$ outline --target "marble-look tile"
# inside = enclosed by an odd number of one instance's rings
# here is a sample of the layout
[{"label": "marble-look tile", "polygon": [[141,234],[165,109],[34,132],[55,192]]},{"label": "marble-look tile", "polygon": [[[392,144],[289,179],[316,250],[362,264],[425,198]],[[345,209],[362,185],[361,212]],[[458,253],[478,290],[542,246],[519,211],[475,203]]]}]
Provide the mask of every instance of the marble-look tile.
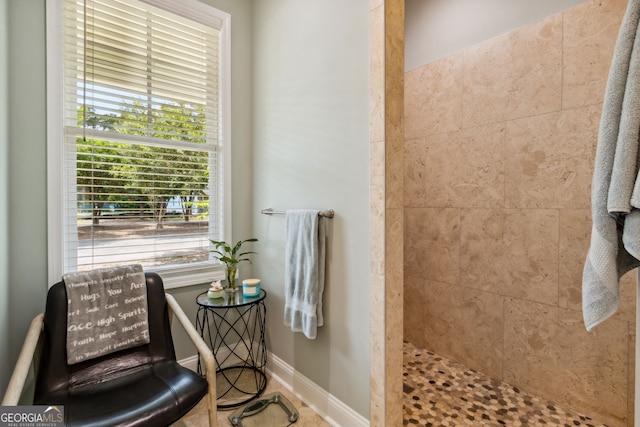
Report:
[{"label": "marble-look tile", "polygon": [[405,190],[410,206],[472,208],[470,207],[504,207],[505,135],[505,124],[494,124],[428,136],[422,139],[409,141],[405,150],[405,162],[407,169],[405,173],[406,186]]},{"label": "marble-look tile", "polygon": [[627,4],[627,0],[592,0],[563,12],[563,74],[562,97],[564,109],[588,105],[602,102],[609,70],[619,29]]},{"label": "marble-look tile", "polygon": [[385,143],[385,60],[384,0],[370,0],[369,34],[370,38],[370,186],[370,272],[370,349],[370,420],[377,425],[383,425],[386,414],[385,375],[386,332],[384,314],[385,292]]},{"label": "marble-look tile", "polygon": [[569,209],[590,208],[590,191],[601,110],[599,106],[591,106],[510,121],[506,124],[507,152],[505,203],[506,208],[564,208]]},{"label": "marble-look tile", "polygon": [[591,212],[587,209],[564,209],[560,216],[559,241],[559,275],[558,306],[578,311],[582,311],[582,275],[590,242],[591,226]]},{"label": "marble-look tile", "polygon": [[635,320],[628,323],[629,327],[628,330],[628,374],[627,399],[628,415],[627,420],[629,420],[629,426],[632,426],[635,415],[635,375],[636,345],[636,327]]},{"label": "marble-look tile", "polygon": [[[620,307],[617,313],[589,334],[585,332],[581,310],[582,271],[590,239],[590,189],[602,98],[615,40],[627,0],[591,0],[574,8],[410,72],[405,77],[404,204],[405,208],[405,292],[412,292],[426,304],[423,308],[405,293],[405,329],[416,326],[407,336],[423,333],[425,342],[442,335],[442,347],[451,355],[466,355],[466,328],[478,322],[474,314],[454,308],[475,293],[505,298],[504,338],[485,333],[486,341],[474,347],[474,357],[481,360],[504,351],[505,380],[597,416],[612,427],[632,426],[633,413],[636,270],[625,275],[620,282]],[[489,123],[505,127],[503,162],[491,162],[491,153],[474,153],[474,144],[461,135],[478,140],[485,138],[470,128]],[[486,183],[503,181],[504,204],[482,192],[499,188],[456,173],[463,170],[482,172]],[[462,201],[473,209],[459,209],[460,220],[453,213]],[[415,294],[421,281],[427,282],[423,297]],[[464,196],[464,184],[477,187]],[[580,417],[581,425],[600,425]],[[423,323],[413,317],[425,312]],[[456,293],[452,288],[467,288]]]},{"label": "marble-look tile", "polygon": [[385,234],[384,232],[385,222],[385,146],[384,141],[370,144],[370,206],[369,226],[370,232],[370,257],[371,273],[384,274]]},{"label": "marble-look tile", "polygon": [[517,299],[507,299],[505,303],[504,362],[504,381],[556,401],[565,403],[584,412],[599,414],[599,418],[610,425],[626,426],[627,408],[627,332],[627,322],[609,320],[599,325],[600,330],[590,333],[585,330],[581,314],[575,311]]},{"label": "marble-look tile", "polygon": [[391,77],[387,77],[386,87],[386,94],[385,143],[385,164],[386,178],[385,182],[386,202],[387,208],[402,208],[403,204],[403,149],[404,141],[402,121],[403,121],[402,112],[402,99],[403,80]]},{"label": "marble-look tile", "polygon": [[385,0],[385,55],[386,59],[385,64],[385,73],[387,76],[402,80],[404,72],[404,4],[405,0]]},{"label": "marble-look tile", "polygon": [[[561,74],[562,20],[558,14],[518,29],[480,44],[464,51],[463,92],[463,127],[470,127],[561,110]],[[456,92],[449,95],[455,98]]]},{"label": "marble-look tile", "polygon": [[385,313],[384,309],[385,299],[385,279],[384,275],[372,273],[370,280],[371,285],[370,296],[370,362],[370,416],[371,425],[384,425],[385,414],[386,410],[385,381],[386,364],[385,355],[386,347],[385,330]]},{"label": "marble-look tile", "polygon": [[420,67],[405,74],[404,91],[404,128],[405,138],[412,139],[428,135],[460,129],[462,121],[462,54],[456,54]]},{"label": "marble-look tile", "polygon": [[[371,121],[372,125],[371,140],[381,142],[381,146],[372,147],[371,165],[373,174],[371,187],[375,200],[371,205],[371,249],[372,265],[377,287],[372,290],[371,309],[371,407],[370,416],[372,425],[398,425],[402,419],[402,343],[403,319],[402,315],[403,293],[403,190],[402,186],[403,176],[404,80],[403,72],[404,54],[404,0],[383,0],[382,5],[370,1],[370,7],[378,6],[370,14],[371,62],[372,82],[379,88],[371,90]],[[381,97],[378,90],[382,83],[384,92]],[[381,65],[384,73],[381,81],[379,74]],[[381,171],[385,180],[378,179]],[[373,257],[380,257],[375,262]]]},{"label": "marble-look tile", "polygon": [[495,378],[501,378],[502,374],[503,297],[489,292],[484,292],[446,283],[426,280],[424,310],[425,311],[424,338],[427,348]]},{"label": "marble-look tile", "polygon": [[635,323],[636,315],[636,291],[638,284],[638,270],[634,269],[623,276],[620,281],[619,285],[620,303],[618,311],[612,318],[615,319]]},{"label": "marble-look tile", "polygon": [[402,337],[400,332],[403,331],[403,291],[404,273],[403,256],[404,250],[403,246],[404,216],[402,209],[386,209],[385,254],[385,291],[384,310],[387,347],[386,359],[387,403],[391,396],[397,396],[393,391],[393,384],[401,391],[398,381],[401,375],[402,364],[401,355]]},{"label": "marble-look tile", "polygon": [[385,77],[385,106],[386,110],[385,125],[385,138],[388,139],[394,137],[398,138],[399,142],[393,145],[401,144],[404,137],[404,76],[397,77],[386,74]]},{"label": "marble-look tile", "polygon": [[424,307],[427,296],[425,290],[425,279],[421,276],[405,275],[404,280],[403,303],[403,339],[420,347],[426,347],[425,339],[424,326],[428,320],[425,316]]},{"label": "marble-look tile", "polygon": [[405,139],[403,150],[404,150],[403,161],[403,202],[405,207],[426,207],[427,196],[434,187],[426,183],[426,174],[429,168],[434,168],[427,154],[427,148],[426,137],[414,139]]},{"label": "marble-look tile", "polygon": [[558,210],[519,210],[471,209],[462,211],[460,222],[461,246],[461,271],[460,284],[465,287],[474,288],[529,300],[556,304],[558,296]]},{"label": "marble-look tile", "polygon": [[[404,214],[402,209],[387,209],[385,216],[385,276],[388,282],[394,283],[391,286],[387,285],[387,288],[393,288],[400,292],[402,291],[402,284],[404,272],[403,269],[404,247],[403,243],[404,231]],[[389,321],[389,316],[393,316],[396,314],[386,314]]]},{"label": "marble-look tile", "polygon": [[371,328],[370,339],[370,401],[371,409],[370,411],[371,421],[382,425],[385,415],[386,410],[385,381],[386,364],[385,355],[386,347],[384,310],[385,288],[385,279],[383,275],[371,274],[371,291],[370,330]]},{"label": "marble-look tile", "polygon": [[392,209],[387,208],[386,213],[386,229],[385,280],[386,296],[384,302],[384,312],[385,316],[384,327],[386,337],[385,368],[385,383],[386,425],[398,425],[402,419],[402,375],[403,311],[404,276],[403,267],[403,246],[404,216],[402,208]]},{"label": "marble-look tile", "polygon": [[384,34],[384,8],[380,7],[371,11],[370,16],[369,34],[370,46],[370,73],[369,96],[370,122],[370,142],[379,142],[384,140],[385,126],[385,95]]},{"label": "marble-look tile", "polygon": [[417,208],[415,209],[405,209],[404,256],[404,262],[405,274],[422,276],[428,279],[457,284],[459,279],[460,245],[460,214],[458,209],[434,208]]}]

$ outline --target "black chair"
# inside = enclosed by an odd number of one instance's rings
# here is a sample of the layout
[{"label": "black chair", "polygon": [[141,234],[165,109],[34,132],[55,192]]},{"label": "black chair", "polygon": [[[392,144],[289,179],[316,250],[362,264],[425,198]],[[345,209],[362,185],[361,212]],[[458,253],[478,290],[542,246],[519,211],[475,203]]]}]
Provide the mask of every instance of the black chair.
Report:
[{"label": "black chair", "polygon": [[[30,367],[33,362],[36,383],[33,404],[40,405],[64,405],[65,426],[89,427],[116,426],[155,427],[169,425],[182,417],[207,395],[210,426],[216,426],[215,366],[212,353],[172,296],[165,294],[162,279],[156,273],[146,273],[149,332],[150,343],[123,350],[68,366],[66,359],[67,299],[64,283],[60,281],[49,290],[44,314],[38,315],[33,321],[3,401],[1,405],[18,405]],[[205,365],[206,379],[177,363],[171,332],[171,313],[178,319],[196,347]]]}]

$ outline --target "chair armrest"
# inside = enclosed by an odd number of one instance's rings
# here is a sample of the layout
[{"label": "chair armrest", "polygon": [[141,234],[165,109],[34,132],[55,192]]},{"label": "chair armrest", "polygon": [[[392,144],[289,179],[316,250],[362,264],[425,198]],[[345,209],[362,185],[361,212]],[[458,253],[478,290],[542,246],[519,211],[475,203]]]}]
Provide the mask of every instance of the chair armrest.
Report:
[{"label": "chair armrest", "polygon": [[180,306],[172,295],[166,293],[166,299],[170,310],[180,323],[190,339],[194,344],[201,357],[205,370],[205,374],[208,385],[208,391],[210,402],[209,407],[210,427],[216,427],[217,408],[216,399],[217,394],[216,387],[216,373],[215,360],[212,351],[197,331]]},{"label": "chair armrest", "polygon": [[17,406],[24,388],[29,371],[37,351],[40,340],[44,318],[44,313],[39,313],[32,321],[27,333],[20,353],[15,366],[2,402],[2,406]]}]

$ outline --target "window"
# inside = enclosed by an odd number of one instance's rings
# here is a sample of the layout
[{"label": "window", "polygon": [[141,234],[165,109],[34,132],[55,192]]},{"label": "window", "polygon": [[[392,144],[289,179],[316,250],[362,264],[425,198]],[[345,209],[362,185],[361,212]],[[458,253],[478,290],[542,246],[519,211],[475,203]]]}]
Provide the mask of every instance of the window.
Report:
[{"label": "window", "polygon": [[[49,141],[50,274],[53,283],[63,273],[129,263],[140,263],[146,268],[161,272],[168,286],[199,283],[222,277],[222,270],[209,251],[209,239],[221,240],[229,226],[224,214],[228,209],[225,173],[228,175],[228,68],[228,16],[195,0],[52,0],[59,8],[48,12],[48,23],[59,22],[48,35],[49,81]],[[51,34],[57,30],[59,41]]]}]

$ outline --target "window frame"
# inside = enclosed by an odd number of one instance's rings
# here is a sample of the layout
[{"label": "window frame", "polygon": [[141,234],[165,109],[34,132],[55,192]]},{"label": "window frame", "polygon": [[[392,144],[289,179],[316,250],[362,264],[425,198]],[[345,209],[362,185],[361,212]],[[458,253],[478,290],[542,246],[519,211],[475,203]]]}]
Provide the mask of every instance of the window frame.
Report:
[{"label": "window frame", "polygon": [[[63,178],[64,166],[63,156],[64,132],[63,84],[64,70],[63,4],[65,0],[46,0],[46,25],[47,109],[47,215],[48,237],[48,275],[49,287],[61,280],[64,268],[64,231],[67,227],[63,204],[65,187]],[[220,79],[222,125],[220,152],[223,171],[219,178],[222,182],[222,217],[221,238],[227,240],[231,233],[231,39],[231,15],[197,0],[181,0],[179,5],[173,0],[140,0],[178,15],[185,16],[180,10],[185,7],[196,12],[200,16],[208,16],[219,20],[221,35],[220,60],[222,64]],[[164,285],[166,289],[202,284],[225,278],[225,269],[222,263],[212,260],[204,264],[191,266],[185,265],[153,269],[162,274]]]}]

